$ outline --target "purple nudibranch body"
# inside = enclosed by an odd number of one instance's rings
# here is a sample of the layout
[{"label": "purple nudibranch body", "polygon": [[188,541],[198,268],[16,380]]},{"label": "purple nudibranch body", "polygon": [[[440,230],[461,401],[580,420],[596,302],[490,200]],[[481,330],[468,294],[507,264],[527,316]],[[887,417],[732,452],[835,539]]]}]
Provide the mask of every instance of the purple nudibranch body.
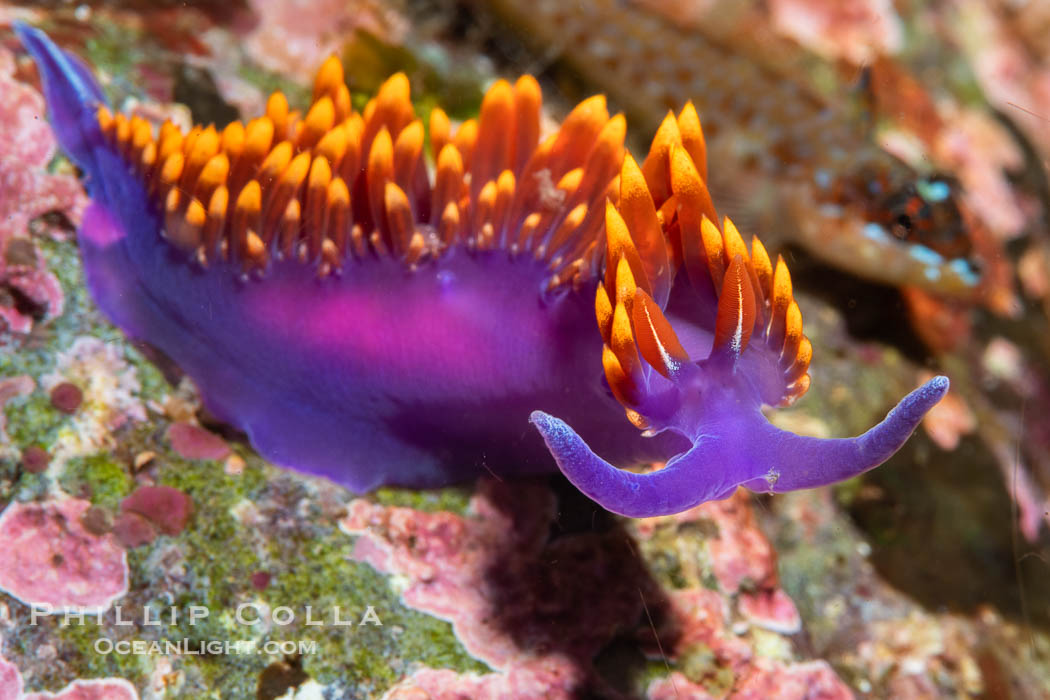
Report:
[{"label": "purple nudibranch body", "polygon": [[[738,487],[777,492],[832,483],[873,468],[895,453],[949,386],[940,376],[907,396],[881,423],[856,439],[829,440],[801,437],[771,426],[759,408],[796,399],[808,388],[809,346],[783,261],[774,266],[755,238],[749,252],[730,220],[719,224],[706,190],[702,132],[691,105],[664,124],[641,168],[625,150],[623,117],[609,117],[601,96],[580,103],[555,134],[540,138],[540,91],[532,78],[496,83],[486,96],[479,118],[453,131],[440,109],[429,120],[434,176],[423,157],[423,127],[411,108],[405,76],[393,76],[361,114],[353,112],[338,60],[322,66],[307,113],[291,112],[280,94],[271,97],[265,117],[224,129],[196,128],[187,134],[110,113],[90,70],[35,29],[18,23],[15,30],[40,67],[52,125],[65,151],[82,170],[91,200],[78,236],[88,287],[99,308],[128,335],[165,353],[195,381],[209,410],[246,434],[261,456],[364,492],[386,483],[421,488],[466,481],[488,471],[505,478],[560,469],[583,492],[610,511],[638,517],[677,512],[730,494]],[[618,467],[665,460],[666,468],[641,475]]]}]

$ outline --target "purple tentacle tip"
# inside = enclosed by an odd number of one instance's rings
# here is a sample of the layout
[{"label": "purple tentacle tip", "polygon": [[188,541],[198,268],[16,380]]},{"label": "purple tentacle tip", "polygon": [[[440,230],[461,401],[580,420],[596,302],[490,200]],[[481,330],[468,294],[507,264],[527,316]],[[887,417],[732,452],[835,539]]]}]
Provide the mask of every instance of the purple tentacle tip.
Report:
[{"label": "purple tentacle tip", "polygon": [[781,492],[830,484],[851,478],[880,465],[892,456],[909,438],[927,412],[944,397],[949,387],[948,377],[937,376],[906,396],[888,414],[884,420],[859,437],[848,439],[824,439],[800,436],[768,426],[766,430],[767,440],[755,451],[760,458],[768,461],[769,469],[760,482],[746,485],[757,491]]},{"label": "purple tentacle tip", "polygon": [[539,431],[562,472],[582,492],[609,511],[630,517],[647,517],[681,512],[703,502],[728,497],[737,487],[714,461],[717,457],[716,439],[696,444],[691,450],[670,460],[664,469],[644,474],[618,469],[596,455],[572,428],[559,419],[537,410],[531,414],[530,421]]}]

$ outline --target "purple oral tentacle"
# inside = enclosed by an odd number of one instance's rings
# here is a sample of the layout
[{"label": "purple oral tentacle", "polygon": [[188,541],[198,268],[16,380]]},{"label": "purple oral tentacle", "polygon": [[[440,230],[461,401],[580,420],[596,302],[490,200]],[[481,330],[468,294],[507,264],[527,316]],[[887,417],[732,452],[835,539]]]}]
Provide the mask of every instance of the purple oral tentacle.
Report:
[{"label": "purple oral tentacle", "polygon": [[[619,469],[597,456],[572,428],[559,419],[537,410],[529,419],[538,429],[564,475],[586,495],[607,510],[629,517],[648,517],[678,513],[704,502],[729,497],[740,483],[754,477],[753,471],[741,476],[740,470],[748,468],[728,448],[724,435],[717,433],[703,436],[687,451],[672,458],[663,469],[646,473],[637,473]],[[726,462],[737,464],[735,468]]]},{"label": "purple oral tentacle", "polygon": [[801,436],[777,428],[767,423],[751,441],[756,459],[767,465],[767,475],[760,480],[745,485],[755,491],[782,492],[825,485],[851,478],[880,465],[892,456],[907,440],[925,415],[949,390],[949,379],[944,376],[937,376],[907,395],[889,412],[884,420],[858,437],[842,439],[825,439]]},{"label": "purple oral tentacle", "polygon": [[903,445],[927,411],[943,397],[949,387],[947,377],[934,378],[904,398],[883,421],[859,437],[844,439],[824,439],[800,436],[771,426],[757,410],[746,410],[732,416],[727,410],[717,425],[703,425],[690,450],[671,459],[664,468],[647,474],[620,470],[597,456],[565,422],[537,410],[530,416],[566,477],[590,498],[608,510],[631,517],[649,517],[679,512],[704,502],[728,497],[740,485],[757,492],[782,492],[831,484],[859,475],[883,463]]}]

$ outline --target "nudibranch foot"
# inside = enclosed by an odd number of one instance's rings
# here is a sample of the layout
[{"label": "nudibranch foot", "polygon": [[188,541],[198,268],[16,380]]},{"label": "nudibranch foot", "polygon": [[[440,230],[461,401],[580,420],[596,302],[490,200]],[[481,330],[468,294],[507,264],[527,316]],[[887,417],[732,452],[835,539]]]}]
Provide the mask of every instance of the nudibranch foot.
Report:
[{"label": "nudibranch foot", "polygon": [[599,457],[566,423],[543,412],[535,412],[530,416],[567,478],[579,489],[606,510],[630,517],[647,517],[677,513],[707,501],[726,499],[741,485],[757,493],[777,493],[825,485],[851,478],[882,464],[903,445],[928,410],[948,391],[948,379],[939,375],[908,395],[877,425],[859,437],[846,439],[824,439],[800,436],[774,427],[757,410],[747,419],[697,437],[693,448],[669,460],[664,468],[644,474],[618,469]]}]

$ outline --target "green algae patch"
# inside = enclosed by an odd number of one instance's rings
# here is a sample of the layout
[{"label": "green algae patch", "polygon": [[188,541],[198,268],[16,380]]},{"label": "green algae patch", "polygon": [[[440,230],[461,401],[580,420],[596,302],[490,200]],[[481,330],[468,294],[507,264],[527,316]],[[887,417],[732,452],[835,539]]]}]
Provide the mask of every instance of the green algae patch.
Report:
[{"label": "green algae patch", "polygon": [[[102,319],[91,301],[84,285],[75,243],[71,241],[60,241],[45,237],[35,237],[34,242],[47,267],[58,279],[65,296],[64,312],[59,316],[41,323],[33,342],[25,342],[14,352],[0,353],[0,377],[27,375],[33,378],[38,386],[32,395],[12,399],[4,405],[8,434],[16,447],[37,444],[47,448],[57,439],[59,429],[68,423],[69,417],[54,409],[48,397],[39,386],[40,377],[53,369],[56,355],[70,347],[79,336],[93,336],[105,342],[122,342],[120,333]],[[130,356],[138,353],[125,353]]]},{"label": "green algae patch", "polygon": [[32,395],[16,397],[8,401],[4,407],[7,423],[6,430],[14,445],[21,447],[38,444],[46,449],[57,439],[58,432],[69,418],[53,408],[47,395],[38,388]]},{"label": "green algae patch", "polygon": [[[127,603],[141,620],[146,611],[164,624],[148,628],[139,624],[136,637],[159,642],[180,642],[203,653],[185,653],[174,662],[174,668],[183,674],[183,687],[176,697],[219,697],[205,692],[219,687],[227,697],[252,697],[265,662],[249,646],[255,637],[252,627],[238,623],[236,613],[240,605],[252,600],[251,575],[260,568],[259,556],[252,537],[230,510],[234,503],[257,494],[267,482],[258,463],[248,463],[241,475],[227,475],[217,462],[195,462],[166,455],[158,458],[158,483],[178,488],[192,498],[195,512],[184,532],[175,537],[159,537],[153,544],[129,551],[131,600]],[[207,652],[207,644],[224,644],[224,653]],[[189,612],[197,608],[196,618]]]},{"label": "green algae patch", "polygon": [[230,508],[243,498],[251,499],[260,495],[266,487],[270,471],[274,471],[248,450],[234,450],[246,461],[242,473],[235,475],[227,474],[219,462],[207,460],[187,460],[170,453],[165,456],[158,474],[158,483],[182,490],[193,498],[194,502],[208,503],[211,509]]},{"label": "green algae patch", "polygon": [[108,343],[120,344],[124,359],[136,369],[136,376],[140,384],[139,396],[159,398],[172,390],[161,371],[126,341],[122,333],[102,317],[85,286],[75,242],[42,239],[37,241],[38,248],[62,286],[66,301],[64,313],[52,325],[48,343],[41,354],[41,359],[54,356],[55,351],[68,348],[78,336],[89,335]]},{"label": "green algae patch", "polygon": [[100,73],[104,72],[112,76],[120,76],[121,83],[126,81],[129,85],[142,84],[135,80],[136,66],[148,57],[142,48],[144,36],[142,32],[117,22],[98,22],[93,26],[94,32],[85,42],[84,49],[86,61]]},{"label": "green algae patch", "polygon": [[90,335],[106,342],[122,341],[123,337],[120,331],[106,321],[96,307],[85,285],[77,247],[74,240],[55,240],[49,237],[40,236],[33,238],[39,254],[43,256],[48,268],[58,280],[65,296],[64,314],[47,323],[46,343],[42,347],[20,349],[18,355],[24,355],[23,360],[36,361],[39,366],[48,366],[55,352],[68,348],[77,336]]},{"label": "green algae patch", "polygon": [[119,507],[120,501],[132,492],[132,480],[125,467],[104,453],[87,457],[70,459],[66,464],[63,472],[59,479],[59,483],[66,492],[72,495],[89,499],[93,504],[103,506],[115,511]]},{"label": "green algae patch", "polygon": [[[267,648],[267,642],[298,643],[305,672],[320,682],[351,686],[360,695],[379,694],[406,675],[413,664],[480,672],[489,670],[466,653],[446,622],[406,608],[386,577],[349,557],[354,540],[338,529],[338,507],[327,513],[318,504],[324,494],[344,500],[349,494],[271,467],[245,446],[232,446],[245,463],[241,474],[226,474],[222,462],[184,460],[163,444],[163,426],[152,420],[120,430],[115,455],[99,454],[69,459],[58,481],[64,490],[115,511],[136,486],[126,464],[142,450],[158,453],[150,469],[157,483],[180,489],[194,501],[194,514],[185,530],[177,536],[159,536],[153,543],[129,550],[129,594],[117,602],[130,625],[119,625],[111,609],[98,624],[92,616],[83,624],[63,625],[53,620],[9,642],[9,656],[32,658],[36,644],[51,643],[62,658],[75,658],[78,677],[123,677],[142,688],[156,668],[157,655],[98,653],[97,640],[182,643],[187,653],[167,655],[179,680],[169,691],[169,697],[254,697],[260,675],[270,663],[281,660],[284,647]],[[66,293],[64,314],[43,324],[42,342],[0,356],[0,375],[29,375],[36,380],[54,369],[56,355],[84,335],[119,345],[125,360],[137,370],[141,400],[159,400],[172,390],[162,373],[100,316],[84,286],[75,243],[37,237],[38,249]],[[39,390],[10,401],[4,406],[8,432],[17,447],[33,444],[51,448],[70,419],[53,408],[45,391]],[[430,491],[383,489],[374,496],[380,502],[431,511],[465,512],[469,503],[469,490],[454,488]],[[45,496],[50,482],[48,475],[19,473],[16,463],[5,464],[12,472],[11,494],[21,499]],[[57,690],[72,679],[59,669],[34,679],[36,687]],[[290,625],[276,625],[270,617],[278,607],[293,611],[297,620]],[[191,653],[214,641],[237,645],[228,653]],[[190,622],[190,606],[204,607],[209,613]],[[324,625],[306,624],[307,606]],[[241,619],[263,618],[260,624],[243,624],[236,613],[244,605]],[[369,608],[382,625],[366,620]],[[258,586],[260,573],[269,577],[265,586]],[[144,616],[163,623],[144,625]]]},{"label": "green algae patch", "polygon": [[0,511],[4,508],[11,499],[14,490],[15,484],[21,470],[15,460],[10,460],[0,459]]},{"label": "green algae patch", "polygon": [[[321,505],[327,484],[302,480],[270,466],[248,451],[242,453],[247,465],[239,475],[227,475],[219,463],[164,458],[157,482],[180,489],[194,499],[195,515],[183,534],[131,552],[132,589],[156,590],[161,594],[147,601],[152,605],[175,605],[186,610],[193,604],[208,608],[208,616],[191,627],[185,618],[164,634],[170,638],[203,641],[217,639],[250,643],[252,653],[210,657],[206,655],[183,659],[184,671],[204,688],[220,687],[236,696],[250,697],[264,668],[294,648],[304,671],[318,682],[348,684],[362,694],[380,693],[403,677],[409,664],[419,663],[438,668],[484,671],[488,668],[471,658],[456,640],[449,623],[406,608],[383,575],[350,557],[354,540],[337,528],[338,507],[331,512]],[[181,583],[174,591],[164,569],[176,570]]]},{"label": "green algae patch", "polygon": [[676,666],[690,681],[700,684],[716,698],[728,693],[732,689],[734,681],[734,674],[732,669],[724,665],[712,648],[700,641],[686,648]]},{"label": "green algae patch", "polygon": [[688,523],[664,523],[656,527],[649,537],[634,537],[650,572],[663,588],[678,590],[693,588],[702,588],[715,591],[720,590],[706,542],[718,534],[717,524],[709,520],[702,519]]},{"label": "green algae patch", "polygon": [[[138,687],[142,687],[147,683],[152,664],[149,657],[144,655],[113,653],[100,653],[106,640],[115,642],[124,639],[129,641],[138,637],[136,628],[123,628],[115,626],[115,614],[111,611],[103,616],[103,624],[99,625],[95,616],[85,616],[83,624],[74,619],[67,625],[62,623],[60,617],[48,636],[59,649],[66,650],[77,658],[78,674],[84,678],[124,678]],[[56,692],[66,683],[57,679],[47,685],[51,690]],[[30,648],[25,650],[31,657],[36,649]],[[131,634],[121,629],[134,630]],[[64,652],[63,658],[68,658]]]},{"label": "green algae patch", "polygon": [[439,103],[451,118],[463,120],[477,116],[482,102],[484,77],[467,62],[449,52],[434,42],[422,41],[417,44],[395,45],[366,30],[358,29],[344,48],[341,58],[352,93],[355,109],[362,110],[367,101],[392,74],[402,72],[409,76],[416,91],[412,98],[425,125],[430,109]]},{"label": "green algae patch", "polygon": [[[448,622],[405,608],[384,577],[369,566],[349,559],[353,541],[333,525],[317,529],[310,538],[271,541],[272,555],[284,564],[262,596],[271,609],[286,608],[296,613],[295,622],[274,633],[283,637],[317,642],[316,652],[303,658],[303,668],[312,677],[323,683],[339,681],[352,683],[363,692],[380,692],[403,676],[408,663],[421,663],[429,667],[484,672],[490,669],[468,655],[456,639]],[[305,608],[311,605],[311,615],[315,624],[307,624]]]},{"label": "green algae patch", "polygon": [[460,487],[426,490],[413,490],[390,487],[383,487],[370,494],[368,498],[378,504],[385,506],[405,507],[425,512],[434,512],[445,511],[461,515],[467,511],[472,493],[470,489]]},{"label": "green algae patch", "polygon": [[75,244],[71,241],[58,241],[46,236],[35,236],[33,240],[37,253],[44,259],[46,266],[58,279],[65,297],[64,311],[60,316],[39,323],[32,340],[21,342],[13,352],[0,352],[0,378],[28,375],[38,384],[33,394],[13,398],[3,405],[7,433],[13,445],[19,448],[35,445],[48,449],[58,436],[58,432],[70,418],[54,409],[48,397],[39,386],[40,377],[53,369],[56,354],[71,346],[77,336],[94,335],[105,340],[116,338],[116,331],[101,322],[89,300],[83,281]]}]

